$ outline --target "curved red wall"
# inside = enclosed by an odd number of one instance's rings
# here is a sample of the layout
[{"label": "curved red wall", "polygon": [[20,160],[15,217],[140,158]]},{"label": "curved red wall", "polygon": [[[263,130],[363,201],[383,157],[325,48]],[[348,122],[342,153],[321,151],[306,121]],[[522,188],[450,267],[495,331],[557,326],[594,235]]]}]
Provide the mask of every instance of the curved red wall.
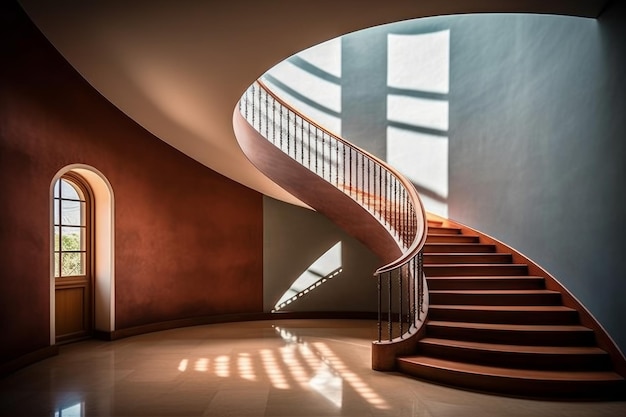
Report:
[{"label": "curved red wall", "polygon": [[112,184],[115,200],[115,274],[116,330],[171,320],[223,314],[262,312],[262,195],[228,179],[187,157],[152,135],[127,117],[100,95],[60,56],[17,5],[2,3],[0,22],[0,53],[4,60],[0,68],[0,272],[0,364],[49,345],[49,251],[49,187],[54,175],[64,166],[75,163],[89,164],[102,172]]}]

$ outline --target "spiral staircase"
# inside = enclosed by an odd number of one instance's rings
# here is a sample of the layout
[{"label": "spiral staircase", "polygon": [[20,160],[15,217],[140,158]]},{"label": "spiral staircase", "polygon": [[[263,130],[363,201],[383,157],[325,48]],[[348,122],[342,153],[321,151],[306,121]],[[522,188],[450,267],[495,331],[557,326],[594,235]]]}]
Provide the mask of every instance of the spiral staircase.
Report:
[{"label": "spiral staircase", "polygon": [[426,213],[413,185],[389,165],[325,129],[280,100],[259,80],[246,91],[233,115],[235,133],[244,153],[259,170],[302,201],[327,217],[369,247],[385,264],[375,272],[378,288],[378,339],[372,345],[372,368],[381,371],[398,371],[426,381],[467,389],[514,396],[585,400],[626,398],[626,359],[598,322],[556,279],[530,260],[506,245],[469,227]]}]

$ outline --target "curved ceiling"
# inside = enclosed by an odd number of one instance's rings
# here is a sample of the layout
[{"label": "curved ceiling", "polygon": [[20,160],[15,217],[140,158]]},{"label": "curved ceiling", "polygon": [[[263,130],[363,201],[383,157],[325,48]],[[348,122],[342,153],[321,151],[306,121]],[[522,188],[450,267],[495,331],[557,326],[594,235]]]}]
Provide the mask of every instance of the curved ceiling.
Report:
[{"label": "curved ceiling", "polygon": [[289,2],[282,0],[247,1],[181,0],[111,0],[99,2],[87,2],[83,0],[19,0],[22,6],[42,32],[79,73],[108,100],[153,134],[201,163],[238,182],[272,197],[296,204],[303,204],[258,172],[242,153],[233,134],[232,115],[239,98],[248,85],[268,69],[288,56],[321,42],[356,30],[396,21],[443,14],[487,12],[521,12],[548,13],[595,17],[601,12],[607,0],[466,0],[460,1],[424,0],[326,0]]}]

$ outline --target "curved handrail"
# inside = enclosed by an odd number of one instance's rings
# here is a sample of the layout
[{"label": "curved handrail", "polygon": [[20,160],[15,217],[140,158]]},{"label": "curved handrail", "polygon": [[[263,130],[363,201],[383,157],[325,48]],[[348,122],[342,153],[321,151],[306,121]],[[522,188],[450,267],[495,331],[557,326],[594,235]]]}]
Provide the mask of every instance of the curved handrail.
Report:
[{"label": "curved handrail", "polygon": [[427,234],[426,211],[414,185],[403,175],[394,168],[374,155],[360,148],[304,115],[283,100],[276,94],[259,78],[256,82],[265,92],[284,107],[296,114],[310,125],[329,134],[333,139],[338,141],[359,153],[383,167],[397,179],[408,193],[411,201],[419,206],[420,210],[423,228],[420,233],[415,233],[415,238],[407,249],[403,253],[400,258],[377,269],[375,273],[383,273],[395,268],[406,261],[420,251],[425,242]]},{"label": "curved handrail", "polygon": [[[427,225],[425,209],[412,183],[396,170],[385,162],[311,120],[286,103],[261,81],[257,80],[244,93],[239,103],[239,111],[252,127],[262,136],[292,158],[350,197],[369,212],[372,217],[378,220],[395,239],[401,256],[377,269],[374,274],[378,281],[378,343],[386,343],[406,339],[407,333],[414,334],[423,321],[422,312],[426,285],[423,273],[422,251],[427,235]],[[382,316],[386,316],[388,327],[388,342],[382,342]],[[383,297],[387,305],[383,306]]]}]

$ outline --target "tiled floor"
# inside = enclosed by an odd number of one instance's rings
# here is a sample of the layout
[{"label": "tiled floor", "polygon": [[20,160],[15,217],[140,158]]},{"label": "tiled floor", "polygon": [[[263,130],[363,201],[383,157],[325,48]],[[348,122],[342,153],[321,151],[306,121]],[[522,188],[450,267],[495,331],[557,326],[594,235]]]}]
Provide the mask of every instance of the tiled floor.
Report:
[{"label": "tiled floor", "polygon": [[28,367],[0,380],[0,416],[85,416],[438,416],[527,416],[626,417],[626,402],[576,403],[535,401],[493,396],[451,389],[392,374],[372,371],[370,367],[370,343],[375,333],[375,323],[368,321],[292,320],[236,323],[193,327],[143,335],[113,342],[87,341],[61,347],[60,355]]}]

